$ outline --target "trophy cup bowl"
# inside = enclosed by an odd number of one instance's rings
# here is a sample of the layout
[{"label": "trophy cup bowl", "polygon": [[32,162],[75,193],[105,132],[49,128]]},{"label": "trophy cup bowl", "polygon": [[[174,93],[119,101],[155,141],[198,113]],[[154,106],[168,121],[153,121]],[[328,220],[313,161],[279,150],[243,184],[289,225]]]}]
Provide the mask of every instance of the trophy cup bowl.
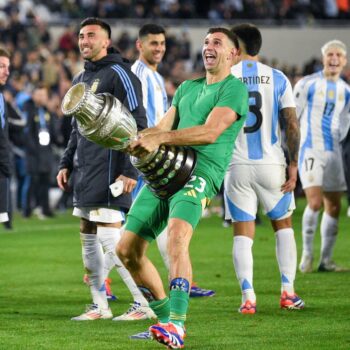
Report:
[{"label": "trophy cup bowl", "polygon": [[[94,94],[86,83],[78,83],[69,89],[63,99],[61,108],[64,116],[72,116],[76,119],[79,132],[90,141],[105,147],[120,151],[124,151],[131,141],[137,139],[137,125],[131,113],[119,100],[109,93]],[[143,157],[138,158],[131,156],[132,163],[143,175],[144,180],[157,197],[163,199],[167,198],[174,194],[184,186],[190,178],[194,170],[196,163],[196,153],[192,148],[180,146],[173,146],[161,145],[158,149]]]}]

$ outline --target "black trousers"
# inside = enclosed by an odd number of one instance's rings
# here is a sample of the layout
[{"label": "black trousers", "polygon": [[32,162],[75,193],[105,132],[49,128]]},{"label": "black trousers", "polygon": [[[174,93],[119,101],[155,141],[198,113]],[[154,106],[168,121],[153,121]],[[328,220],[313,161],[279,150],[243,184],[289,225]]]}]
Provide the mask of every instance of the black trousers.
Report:
[{"label": "black trousers", "polygon": [[34,207],[40,207],[42,210],[42,214],[47,215],[51,213],[49,205],[49,198],[50,176],[50,172],[45,173],[41,172],[41,173],[32,174],[32,178],[30,191],[33,197],[34,201]]}]

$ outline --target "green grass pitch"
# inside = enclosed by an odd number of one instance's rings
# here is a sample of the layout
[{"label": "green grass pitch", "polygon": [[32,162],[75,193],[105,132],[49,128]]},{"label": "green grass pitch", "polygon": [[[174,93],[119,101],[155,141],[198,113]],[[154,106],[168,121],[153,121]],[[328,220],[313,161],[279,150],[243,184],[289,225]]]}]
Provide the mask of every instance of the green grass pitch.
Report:
[{"label": "green grass pitch", "polygon": [[[258,226],[254,247],[254,281],[258,304],[258,313],[254,315],[241,315],[237,312],[240,302],[240,292],[232,265],[232,229],[222,227],[221,220],[214,216],[202,220],[191,243],[191,252],[196,282],[201,286],[216,290],[216,295],[211,298],[191,299],[187,323],[188,336],[185,343],[187,349],[205,350],[258,349],[350,349],[350,273],[315,273],[304,275],[297,273],[296,290],[306,303],[305,310],[291,312],[279,309],[280,280],[275,255],[274,236],[267,219],[263,217],[263,224]],[[78,220],[66,213],[59,214],[53,219],[42,221],[33,218],[28,221],[16,216],[14,232],[7,232],[0,226],[0,349],[67,350],[93,349],[98,350],[121,349],[144,350],[165,348],[156,342],[130,340],[127,336],[147,329],[152,323],[148,321],[121,323],[105,320],[90,322],[74,322],[69,319],[83,312],[85,305],[91,303],[87,287],[82,282],[83,273]],[[345,217],[345,208],[341,215],[339,235],[334,254],[335,262],[350,268],[350,219]],[[124,313],[132,299],[115,271],[111,274],[113,281],[112,287],[119,300],[110,304],[115,316]],[[294,220],[299,257],[301,252],[301,216],[305,203],[304,199],[298,199]],[[166,281],[166,272],[155,246],[150,248],[150,256],[160,267],[161,274]],[[315,265],[319,255],[319,232],[315,240]]]}]

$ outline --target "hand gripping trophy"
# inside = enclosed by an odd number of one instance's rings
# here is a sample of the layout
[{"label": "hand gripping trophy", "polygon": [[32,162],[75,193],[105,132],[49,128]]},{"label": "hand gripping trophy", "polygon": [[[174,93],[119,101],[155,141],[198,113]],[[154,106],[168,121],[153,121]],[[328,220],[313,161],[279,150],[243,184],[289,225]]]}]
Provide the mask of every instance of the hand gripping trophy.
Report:
[{"label": "hand gripping trophy", "polygon": [[[94,94],[86,83],[78,83],[69,89],[62,102],[62,111],[65,116],[75,116],[78,126],[79,132],[90,141],[111,149],[125,151],[130,142],[137,138],[137,128],[136,123],[130,112],[119,100],[109,93]],[[170,197],[185,185],[192,175],[196,162],[196,155],[193,149],[180,146],[171,146],[161,145],[157,150],[141,158],[131,157],[132,163],[138,170],[142,172],[145,181],[156,196],[162,199]]]}]

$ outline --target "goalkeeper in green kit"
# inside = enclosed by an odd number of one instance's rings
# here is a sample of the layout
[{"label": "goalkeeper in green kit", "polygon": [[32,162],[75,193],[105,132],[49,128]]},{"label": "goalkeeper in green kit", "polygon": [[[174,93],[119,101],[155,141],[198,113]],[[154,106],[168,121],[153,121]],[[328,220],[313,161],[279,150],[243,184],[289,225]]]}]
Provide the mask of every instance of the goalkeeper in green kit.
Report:
[{"label": "goalkeeper in green kit", "polygon": [[[117,246],[117,253],[127,268],[158,318],[159,323],[149,328],[150,335],[159,342],[172,349],[183,348],[185,332],[184,323],[186,319],[192,275],[192,270],[189,252],[189,245],[193,232],[201,217],[202,211],[219,190],[232,155],[235,140],[245,120],[248,109],[248,93],[245,85],[231,75],[231,67],[237,60],[238,41],[234,34],[225,28],[210,28],[205,38],[202,51],[203,60],[207,77],[183,82],[177,90],[171,106],[157,126],[140,132],[138,139],[129,145],[129,150],[134,156],[142,157],[164,145],[189,146],[195,150],[197,157],[196,167],[191,178],[183,188],[167,199],[158,199],[148,187],[144,186],[135,201],[128,215],[124,232]],[[168,223],[168,252],[170,260],[170,293],[167,297],[158,272],[146,255],[148,246],[164,228]]]}]

